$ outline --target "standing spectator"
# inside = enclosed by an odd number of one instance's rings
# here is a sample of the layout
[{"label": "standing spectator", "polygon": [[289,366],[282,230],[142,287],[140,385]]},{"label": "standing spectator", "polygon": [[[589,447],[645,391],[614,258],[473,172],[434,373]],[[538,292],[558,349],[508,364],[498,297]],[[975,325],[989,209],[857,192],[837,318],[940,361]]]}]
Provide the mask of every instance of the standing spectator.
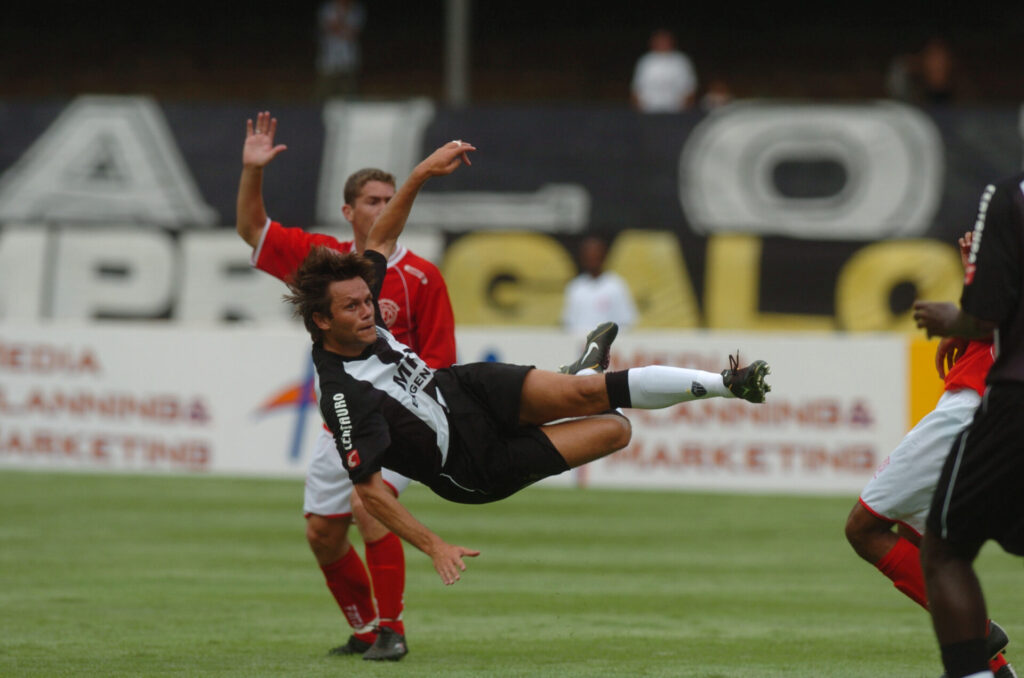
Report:
[{"label": "standing spectator", "polygon": [[677,50],[674,34],[666,29],[657,29],[652,33],[649,43],[649,51],[638,60],[633,74],[631,100],[635,109],[646,113],[677,112],[689,108],[694,104],[697,87],[697,77],[690,59],[683,53]]},{"label": "standing spectator", "polygon": [[932,36],[919,52],[908,54],[901,54],[892,61],[887,77],[887,87],[891,96],[909,103],[921,105],[944,105],[952,103],[955,98],[954,57],[951,49],[946,41],[938,36]]},{"label": "standing spectator", "polygon": [[726,81],[720,78],[713,78],[709,83],[704,94],[700,100],[700,107],[707,112],[728,104],[733,101],[734,97],[732,90]]},{"label": "standing spectator", "polygon": [[579,261],[582,272],[566,286],[562,319],[564,328],[580,336],[592,328],[606,321],[617,323],[621,329],[627,330],[635,324],[637,313],[630,290],[624,280],[615,273],[603,270],[608,246],[602,237],[590,234],[581,242],[579,250]]},{"label": "standing spectator", "polygon": [[357,79],[361,61],[359,37],[365,23],[365,10],[363,5],[355,0],[328,0],[321,5],[318,13],[319,53],[316,66],[318,74],[317,91],[318,98],[324,99],[336,96],[354,96],[357,91]]},{"label": "standing spectator", "polygon": [[1021,303],[1024,290],[1024,173],[987,185],[981,197],[959,308],[953,303],[919,301],[914,304],[914,321],[931,336],[982,338],[993,335],[997,353],[987,377],[985,395],[970,426],[956,437],[939,478],[922,540],[921,557],[930,609],[945,668],[950,678],[991,678],[986,647],[987,613],[984,597],[973,564],[983,544],[993,538],[1009,553],[1024,555],[1024,421],[1024,307]]}]

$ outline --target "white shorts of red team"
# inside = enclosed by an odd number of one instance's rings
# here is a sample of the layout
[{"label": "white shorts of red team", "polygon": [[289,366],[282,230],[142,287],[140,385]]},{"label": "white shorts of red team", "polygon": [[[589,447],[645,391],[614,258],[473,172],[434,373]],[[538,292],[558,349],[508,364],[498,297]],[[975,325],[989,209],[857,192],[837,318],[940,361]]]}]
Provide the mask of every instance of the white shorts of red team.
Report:
[{"label": "white shorts of red team", "polygon": [[[351,515],[351,500],[353,485],[338,453],[333,435],[321,426],[306,477],[304,500],[304,513],[332,517],[341,517]],[[410,479],[388,469],[382,469],[382,476],[385,483],[389,485],[397,497],[411,483]]]},{"label": "white shorts of red team", "polygon": [[923,534],[932,498],[939,476],[956,436],[971,422],[982,397],[974,390],[967,388],[943,393],[934,409],[909,431],[900,443],[880,466],[860,495],[860,503],[876,517],[906,525],[919,534]]}]

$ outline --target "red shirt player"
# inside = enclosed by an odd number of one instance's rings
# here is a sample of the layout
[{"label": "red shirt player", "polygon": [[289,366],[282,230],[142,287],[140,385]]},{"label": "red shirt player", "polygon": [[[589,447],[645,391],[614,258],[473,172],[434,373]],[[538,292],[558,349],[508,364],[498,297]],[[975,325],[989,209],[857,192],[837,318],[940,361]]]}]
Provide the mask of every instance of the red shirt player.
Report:
[{"label": "red shirt player", "polygon": [[[944,391],[937,404],[905,437],[882,464],[862,491],[848,518],[845,529],[847,538],[854,550],[891,580],[896,588],[927,610],[928,604],[920,558],[920,542],[942,468],[958,434],[970,424],[985,391],[985,379],[994,361],[992,341],[945,339],[940,343],[936,356],[936,367],[944,382]],[[989,645],[990,667],[996,676],[1014,675],[1002,653],[1008,640],[1000,627],[990,623]],[[973,234],[968,233],[958,241],[965,266]]]},{"label": "red shirt player", "polygon": [[[362,655],[366,659],[399,659],[407,653],[402,619],[405,567],[401,540],[364,510],[353,489],[330,432],[325,427],[320,432],[307,474],[304,507],[307,523],[306,537],[326,579],[326,583],[353,631],[346,643],[331,650],[331,654]],[[344,252],[363,251],[369,228],[395,192],[395,177],[381,170],[367,169],[355,173],[346,181],[342,214],[354,229],[351,242],[284,226],[268,218],[262,198],[262,170],[286,146],[273,144],[277,121],[264,112],[248,122],[237,208],[237,228],[240,236],[253,248],[252,265],[282,280],[291,276],[314,246],[325,246]],[[389,259],[379,304],[389,329],[396,339],[411,347],[433,368],[445,367],[455,362],[454,320],[447,289],[438,268],[400,245]],[[366,548],[367,569],[346,536],[354,514]],[[388,471],[384,478],[397,496],[410,480]]]}]

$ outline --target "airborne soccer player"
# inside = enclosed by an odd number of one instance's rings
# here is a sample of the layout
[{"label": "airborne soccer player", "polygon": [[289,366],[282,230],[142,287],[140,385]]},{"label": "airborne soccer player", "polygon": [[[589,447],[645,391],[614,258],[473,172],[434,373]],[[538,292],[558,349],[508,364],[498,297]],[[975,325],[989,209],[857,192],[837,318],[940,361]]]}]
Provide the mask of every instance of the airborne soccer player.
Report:
[{"label": "airborne soccer player", "polygon": [[[322,428],[313,448],[306,477],[303,507],[306,520],[306,537],[329,590],[352,630],[346,642],[330,650],[331,655],[351,655],[373,660],[398,660],[407,653],[404,622],[405,561],[401,541],[363,509],[336,451],[331,433]],[[263,169],[287,147],[275,143],[277,120],[267,112],[261,112],[247,123],[237,204],[236,227],[241,238],[253,248],[251,265],[284,281],[289,279],[314,246],[325,246],[340,252],[362,251],[371,226],[395,192],[395,177],[381,169],[367,168],[353,173],[345,182],[342,215],[351,226],[352,239],[346,240],[285,226],[269,218],[262,197]],[[389,257],[386,273],[382,277],[380,302],[389,332],[419,353],[427,364],[438,369],[452,364],[456,357],[454,319],[446,285],[437,267],[399,244]],[[365,564],[348,539],[349,528],[355,521],[365,546]],[[409,483],[408,479],[385,470],[385,482],[399,495]]]},{"label": "airborne soccer player", "polygon": [[616,408],[661,408],[704,397],[738,397],[757,403],[765,400],[768,365],[760,359],[741,369],[736,359],[720,374],[667,366],[647,366],[618,372],[569,375],[504,363],[478,363],[433,370],[413,350],[394,339],[382,322],[378,302],[380,283],[419,189],[429,178],[453,173],[476,148],[459,140],[444,144],[416,167],[371,227],[363,254],[342,254],[323,248],[314,249],[289,284],[292,293],[287,297],[311,334],[313,358],[319,380],[321,413],[333,433],[337,449],[360,498],[371,513],[395,533],[427,554],[445,584],[455,583],[465,569],[463,558],[479,552],[445,542],[402,507],[381,477],[384,466],[423,483],[443,498],[460,503],[484,503],[500,500],[541,479],[603,457],[629,444],[631,424]]}]

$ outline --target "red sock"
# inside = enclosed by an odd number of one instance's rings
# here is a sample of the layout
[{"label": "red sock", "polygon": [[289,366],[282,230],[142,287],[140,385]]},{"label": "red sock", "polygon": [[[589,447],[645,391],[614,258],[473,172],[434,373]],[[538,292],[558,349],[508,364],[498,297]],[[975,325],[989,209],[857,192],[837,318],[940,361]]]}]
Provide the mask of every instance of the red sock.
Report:
[{"label": "red sock", "polygon": [[1000,653],[996,658],[989,661],[989,667],[993,674],[997,674],[998,670],[1008,663],[1006,659],[1004,654]]},{"label": "red sock", "polygon": [[920,560],[919,548],[906,539],[901,537],[889,552],[878,561],[875,565],[883,574],[894,582],[895,587],[927,610],[928,609],[924,578]]},{"label": "red sock", "polygon": [[373,583],[374,592],[380,616],[380,624],[404,635],[405,631],[401,617],[404,606],[405,564],[403,548],[400,538],[391,532],[384,537],[374,542],[366,543],[366,560]]},{"label": "red sock", "polygon": [[346,554],[333,563],[321,568],[325,576],[327,585],[351,627],[358,632],[353,634],[361,640],[372,643],[377,635],[371,631],[359,631],[365,627],[371,626],[376,620],[376,613],[369,580],[366,569],[356,550],[350,547]]}]

